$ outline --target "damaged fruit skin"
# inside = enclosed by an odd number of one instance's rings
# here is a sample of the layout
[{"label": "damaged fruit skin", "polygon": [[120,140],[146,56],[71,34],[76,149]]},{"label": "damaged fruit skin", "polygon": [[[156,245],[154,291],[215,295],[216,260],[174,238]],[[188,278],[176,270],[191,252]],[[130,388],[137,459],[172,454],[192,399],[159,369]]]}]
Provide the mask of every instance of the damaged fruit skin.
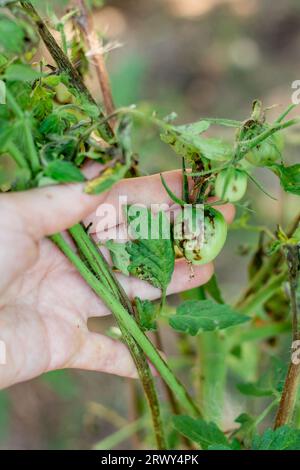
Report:
[{"label": "damaged fruit skin", "polygon": [[281,155],[284,145],[283,137],[279,134],[273,134],[258,146],[250,150],[250,152],[246,155],[246,159],[254,166],[267,166],[273,163],[279,159]]},{"label": "damaged fruit skin", "polygon": [[223,169],[218,175],[216,179],[215,186],[215,191],[218,198],[223,200],[227,202],[236,202],[242,199],[246,192],[247,188],[248,177],[246,173],[242,170],[236,169]]},{"label": "damaged fruit skin", "polygon": [[[188,228],[193,224],[189,219],[191,216],[186,219],[186,214],[182,211],[176,218],[174,226],[174,236],[175,242],[178,247],[187,261],[195,265],[201,265],[206,264],[214,260],[223,248],[227,237],[227,224],[222,214],[211,207],[207,207],[204,211],[204,232],[199,233],[189,232]],[[181,233],[183,227],[184,225],[184,233],[183,237],[175,236]],[[197,210],[195,207],[193,211]]]}]

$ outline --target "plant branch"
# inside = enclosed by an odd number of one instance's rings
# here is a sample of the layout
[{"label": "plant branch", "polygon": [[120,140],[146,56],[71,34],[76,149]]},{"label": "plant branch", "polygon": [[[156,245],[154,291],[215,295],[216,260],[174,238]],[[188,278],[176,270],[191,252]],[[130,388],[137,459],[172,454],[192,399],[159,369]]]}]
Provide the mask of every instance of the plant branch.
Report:
[{"label": "plant branch", "polygon": [[[29,16],[37,28],[39,33],[52,57],[58,66],[59,70],[66,73],[70,78],[72,84],[77,91],[84,94],[88,100],[96,104],[92,96],[82,80],[80,75],[67,56],[60,47],[59,45],[30,1],[20,1],[21,5],[24,10]],[[109,141],[114,137],[112,130],[106,121],[101,129],[104,138]],[[104,118],[104,115],[100,109],[100,118]]]},{"label": "plant branch", "polygon": [[[270,272],[274,272],[275,269],[281,265],[282,259],[282,253],[279,251],[274,253],[271,257],[266,260],[251,280],[249,285],[236,304],[236,308],[238,308],[246,302],[249,297],[255,293],[269,278]],[[290,225],[287,230],[287,237],[291,238],[298,227],[300,222],[300,214],[297,215]]]},{"label": "plant branch", "polygon": [[[117,280],[103,256],[89,236],[84,228],[80,223],[70,228],[69,232],[84,258],[94,273],[101,281],[106,283],[107,287],[116,298],[119,299],[124,308],[126,308],[130,314],[134,316],[134,310],[125,292]],[[150,407],[157,444],[158,449],[166,449],[166,445],[160,411],[160,406],[150,368],[146,358],[143,352],[136,342],[127,331],[120,322],[118,322],[123,338],[127,345],[132,355],[137,368],[142,385]]]},{"label": "plant branch", "polygon": [[243,302],[237,304],[236,307],[241,313],[246,314],[252,314],[254,310],[258,308],[271,298],[272,296],[277,290],[285,279],[287,274],[286,270],[283,270],[282,272],[276,275],[272,276],[268,282],[250,296],[246,298]]},{"label": "plant branch", "polygon": [[[95,61],[96,72],[102,93],[104,106],[107,116],[113,113],[115,109],[111,90],[109,77],[101,48],[101,45],[94,28],[92,16],[88,12],[83,0],[77,0],[78,7],[81,15],[77,18],[77,22],[83,33],[91,53]],[[114,122],[113,117],[110,121],[112,126]]]},{"label": "plant branch", "polygon": [[165,361],[161,357],[149,339],[140,329],[136,322],[128,312],[111,293],[97,278],[87,267],[84,262],[80,259],[65,240],[61,234],[54,234],[50,238],[66,256],[69,260],[77,269],[85,281],[104,302],[107,306],[114,314],[117,320],[136,341],[148,358],[170,387],[180,404],[187,411],[194,415],[201,415],[199,410],[183,386],[174,375]]},{"label": "plant branch", "polygon": [[[281,426],[288,424],[292,418],[296,401],[300,377],[300,364],[298,360],[294,361],[292,356],[284,386],[284,387],[275,421],[275,429]],[[292,351],[294,348],[295,343],[300,339],[299,328],[299,309],[297,297],[297,291],[299,279],[300,265],[300,244],[286,245],[286,257],[288,268],[288,276],[290,291],[290,300],[292,319],[293,336]]]}]

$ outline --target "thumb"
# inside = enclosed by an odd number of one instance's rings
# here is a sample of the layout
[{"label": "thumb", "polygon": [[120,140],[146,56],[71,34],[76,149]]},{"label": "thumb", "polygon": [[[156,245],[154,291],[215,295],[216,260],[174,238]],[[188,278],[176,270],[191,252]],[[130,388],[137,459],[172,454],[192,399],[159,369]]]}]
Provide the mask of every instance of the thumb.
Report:
[{"label": "thumb", "polygon": [[5,194],[0,197],[0,201],[5,204],[8,211],[12,211],[22,223],[23,228],[36,240],[66,229],[77,223],[89,215],[92,211],[96,210],[98,206],[105,198],[105,194],[95,195],[88,195],[84,193],[84,186],[80,184],[61,185],[42,188],[33,189],[28,191]]}]

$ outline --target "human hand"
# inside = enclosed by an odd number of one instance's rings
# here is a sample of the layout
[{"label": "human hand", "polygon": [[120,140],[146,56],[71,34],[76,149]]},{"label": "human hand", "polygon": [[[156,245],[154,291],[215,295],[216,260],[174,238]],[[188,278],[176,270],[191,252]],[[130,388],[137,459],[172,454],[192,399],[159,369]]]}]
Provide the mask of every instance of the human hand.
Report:
[{"label": "human hand", "polygon": [[[135,366],[125,345],[103,335],[90,332],[87,326],[89,317],[109,315],[109,311],[82,279],[75,269],[58,249],[45,237],[68,228],[82,219],[93,221],[94,234],[101,240],[105,234],[96,233],[96,208],[104,202],[118,206],[118,196],[127,196],[129,204],[137,203],[150,204],[172,203],[161,184],[159,175],[121,181],[107,193],[96,196],[89,196],[83,193],[82,185],[69,185],[35,189],[26,192],[2,194],[0,198],[0,339],[7,346],[6,365],[0,365],[0,388],[30,379],[50,370],[72,368],[101,371],[129,377],[136,376]],[[194,268],[194,277],[190,276],[189,266],[184,259],[176,260],[175,272],[168,289],[168,294],[186,290],[206,283],[214,272],[211,264]],[[160,291],[143,281],[118,274],[119,279],[131,299],[137,294],[142,298],[153,299],[160,297]],[[164,174],[167,183],[174,193],[181,195],[181,171]],[[218,206],[229,223],[233,219],[234,211],[232,205]]]}]

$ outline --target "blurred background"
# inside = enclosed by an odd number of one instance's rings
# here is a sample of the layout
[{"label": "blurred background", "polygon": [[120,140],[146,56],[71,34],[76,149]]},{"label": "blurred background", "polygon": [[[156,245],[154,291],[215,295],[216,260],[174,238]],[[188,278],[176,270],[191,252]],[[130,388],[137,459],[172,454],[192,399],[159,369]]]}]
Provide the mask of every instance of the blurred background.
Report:
[{"label": "blurred background", "polygon": [[[118,106],[139,103],[157,110],[162,115],[174,111],[179,115],[178,123],[184,123],[204,117],[220,117],[244,120],[250,115],[252,101],[256,98],[262,99],[265,107],[279,105],[268,112],[271,121],[291,102],[292,82],[300,78],[300,4],[298,0],[279,2],[272,0],[107,0],[104,6],[95,10],[93,15],[95,27],[109,42],[121,45],[110,52],[107,63],[110,72],[115,101]],[[65,449],[90,448],[108,436],[110,440],[101,443],[102,447],[111,446],[120,449],[134,448],[138,445],[134,431],[138,429],[143,430],[145,422],[139,420],[128,427],[128,422],[136,419],[131,397],[137,394],[137,385],[124,379],[101,374],[76,371],[57,371],[27,383],[18,385],[0,393],[0,448],[25,449]],[[257,240],[257,233],[231,229],[226,249],[217,261],[217,273],[228,301],[237,297],[247,279],[247,263]],[[256,176],[278,200],[274,201],[250,185],[249,194],[254,212],[251,223],[266,224],[274,229],[277,223],[285,224],[290,221],[297,208],[296,196],[283,195],[274,177],[266,170],[259,170]],[[146,174],[179,167],[180,162],[177,156],[162,143],[153,129],[138,127],[135,134],[135,146],[140,156],[142,171]],[[299,139],[295,131],[291,131],[286,138],[285,159],[288,163],[299,162]],[[168,332],[165,340],[168,351],[180,366],[179,352],[174,349],[172,334]],[[229,423],[239,413],[239,403],[232,404],[229,398],[225,421]],[[95,330],[106,330],[113,322],[109,319],[94,320],[90,326]],[[233,137],[232,132],[215,126],[210,133],[229,139]],[[97,82],[90,76],[90,85],[95,96],[100,98]],[[178,299],[171,298],[170,303],[175,304]]]}]

